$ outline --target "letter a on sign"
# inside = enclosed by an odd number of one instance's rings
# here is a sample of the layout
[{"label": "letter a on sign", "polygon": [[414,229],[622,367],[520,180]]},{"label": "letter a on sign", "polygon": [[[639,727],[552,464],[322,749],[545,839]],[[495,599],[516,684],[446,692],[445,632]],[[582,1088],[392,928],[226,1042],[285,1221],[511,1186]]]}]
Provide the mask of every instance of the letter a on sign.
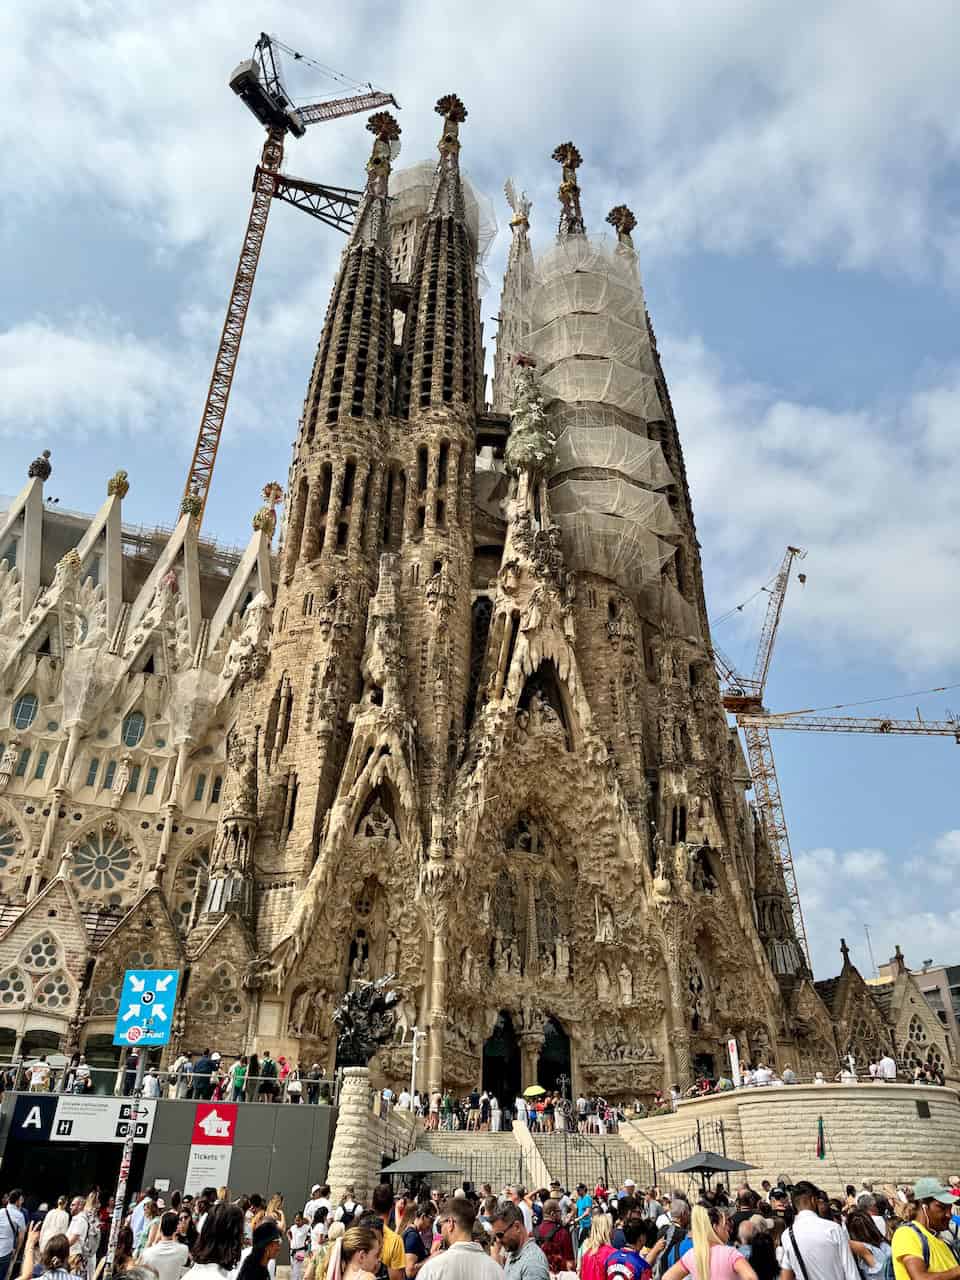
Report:
[{"label": "letter a on sign", "polygon": [[39,1130],[43,1128],[43,1120],[40,1105],[34,1105],[28,1112],[21,1124],[21,1128],[25,1129],[30,1128],[34,1128]]}]

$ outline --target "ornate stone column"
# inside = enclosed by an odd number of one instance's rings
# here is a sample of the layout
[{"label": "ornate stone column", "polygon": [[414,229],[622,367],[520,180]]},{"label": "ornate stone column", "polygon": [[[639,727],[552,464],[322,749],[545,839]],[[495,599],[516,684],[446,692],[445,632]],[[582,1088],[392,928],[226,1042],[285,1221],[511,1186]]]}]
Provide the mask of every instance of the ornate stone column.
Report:
[{"label": "ornate stone column", "polygon": [[371,1116],[369,1071],[368,1067],[349,1067],[344,1069],[339,1104],[338,1116],[327,1177],[331,1190],[331,1200],[339,1201],[348,1185],[353,1186],[356,1199],[362,1204],[368,1203],[371,1190],[370,1145]]}]

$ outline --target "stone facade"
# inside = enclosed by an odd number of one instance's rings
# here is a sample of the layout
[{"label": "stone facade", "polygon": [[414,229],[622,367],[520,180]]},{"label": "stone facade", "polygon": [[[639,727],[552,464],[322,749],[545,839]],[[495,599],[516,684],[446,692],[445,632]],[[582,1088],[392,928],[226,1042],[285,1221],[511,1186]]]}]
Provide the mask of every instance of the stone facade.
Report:
[{"label": "stone facade", "polygon": [[183,970],[173,1049],[263,1050],[335,1066],[331,1012],[351,980],[392,972],[402,993],[398,1037],[372,1064],[374,1080],[410,1080],[409,1028],[427,1031],[417,1083],[464,1088],[480,1078],[490,1037],[510,1046],[517,1083],[565,1072],[579,1089],[632,1097],[722,1064],[725,1040],[737,1036],[744,1060],[774,1054],[810,1071],[847,1050],[870,1053],[882,1030],[903,1051],[899,1013],[843,974],[843,1011],[811,983],[780,875],[746,795],[751,781],[714,675],[696,536],[680,441],[630,239],[633,215],[618,205],[610,240],[585,235],[575,146],[563,143],[560,237],[537,262],[528,243],[530,203],[516,196],[495,371],[496,413],[483,406],[484,364],[472,234],[458,166],[465,106],[452,94],[436,104],[443,123],[432,187],[392,228],[388,198],[395,120],[375,114],[365,194],[338,270],[310,381],[286,491],[280,551],[270,555],[280,486],[267,485],[247,549],[228,555],[201,541],[189,506],[170,535],[152,539],[121,524],[128,477],[119,471],[92,520],[44,509],[45,456],[0,522],[0,1026],[9,1049],[60,1044],[106,1056],[122,969],[155,964]]}]

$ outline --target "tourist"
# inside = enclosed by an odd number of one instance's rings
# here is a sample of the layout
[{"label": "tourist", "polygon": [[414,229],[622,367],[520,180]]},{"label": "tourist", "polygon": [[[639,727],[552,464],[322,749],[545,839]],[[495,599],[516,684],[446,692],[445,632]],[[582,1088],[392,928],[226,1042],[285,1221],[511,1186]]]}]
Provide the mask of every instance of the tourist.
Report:
[{"label": "tourist", "polygon": [[408,1206],[403,1222],[409,1222],[402,1231],[404,1254],[404,1269],[407,1280],[413,1280],[428,1257],[428,1250],[423,1238],[423,1232],[432,1225],[434,1214],[431,1202],[424,1202],[414,1206]]},{"label": "tourist", "polygon": [[502,1120],[500,1104],[496,1093],[491,1093],[489,1101],[490,1109],[490,1131],[496,1133],[501,1132],[501,1124]]},{"label": "tourist", "polygon": [[[331,1227],[328,1208],[321,1205],[315,1212],[311,1221],[310,1242],[310,1252],[315,1255],[320,1252],[327,1243]],[[343,1224],[332,1224],[341,1226]]]},{"label": "tourist", "polygon": [[192,1078],[192,1098],[202,1100],[210,1100],[214,1087],[213,1078],[216,1067],[210,1048],[206,1048],[194,1064]]},{"label": "tourist", "polygon": [[555,1274],[561,1271],[573,1270],[575,1266],[575,1258],[569,1230],[562,1222],[559,1202],[555,1199],[547,1199],[543,1204],[543,1214],[541,1222],[535,1231],[534,1238],[545,1254],[551,1273]]},{"label": "tourist", "polygon": [[480,1125],[480,1091],[474,1086],[469,1096],[469,1104],[466,1127],[467,1131],[474,1130],[478,1130]]},{"label": "tourist", "polygon": [[19,1188],[10,1192],[0,1214],[0,1280],[5,1280],[12,1260],[18,1254],[26,1236],[26,1221],[23,1211],[23,1192]]},{"label": "tourist", "polygon": [[845,1222],[851,1248],[861,1275],[865,1279],[882,1280],[885,1271],[889,1274],[888,1262],[892,1256],[892,1249],[885,1237],[885,1231],[880,1231],[872,1214],[857,1207],[848,1213]]},{"label": "tourist", "polygon": [[615,1251],[611,1242],[613,1223],[613,1219],[609,1214],[597,1213],[592,1218],[589,1228],[589,1233],[584,1240],[580,1252],[578,1270],[582,1280],[604,1280],[606,1259]]},{"label": "tourist", "polygon": [[937,1275],[943,1280],[956,1280],[960,1275],[960,1265],[949,1244],[941,1238],[941,1233],[949,1227],[955,1199],[950,1190],[933,1177],[918,1179],[913,1188],[913,1197],[916,1208],[916,1217],[910,1222],[898,1227],[893,1236],[892,1245],[895,1280],[927,1280],[928,1276]]},{"label": "tourist", "polygon": [[494,1258],[503,1264],[505,1280],[549,1280],[550,1273],[546,1258],[542,1250],[530,1236],[526,1226],[526,1222],[518,1203],[505,1203],[498,1209],[493,1223],[495,1244],[493,1254]]},{"label": "tourist", "polygon": [[179,1280],[188,1265],[189,1257],[188,1247],[177,1239],[178,1217],[177,1212],[165,1211],[160,1220],[158,1241],[142,1251],[140,1261],[146,1266],[152,1267],[157,1273],[158,1280]]},{"label": "tourist", "polygon": [[181,1205],[178,1215],[178,1222],[176,1234],[176,1241],[185,1246],[192,1257],[199,1234],[198,1230],[193,1220],[192,1212]]},{"label": "tourist", "polygon": [[60,1196],[55,1208],[48,1210],[43,1219],[37,1248],[41,1256],[54,1235],[66,1235],[70,1220],[70,1215],[67,1211],[68,1200],[66,1196]]},{"label": "tourist", "polygon": [[62,1232],[50,1237],[45,1248],[41,1249],[39,1245],[40,1224],[33,1224],[27,1234],[19,1280],[32,1280],[36,1270],[36,1255],[40,1255],[40,1264],[39,1280],[70,1280],[70,1274],[68,1270],[69,1258],[69,1246],[67,1238]]},{"label": "tourist", "polygon": [[161,1095],[160,1081],[157,1067],[150,1067],[144,1078],[142,1086],[142,1095],[144,1099],[159,1099]]},{"label": "tourist", "polygon": [[658,1219],[659,1237],[663,1244],[663,1254],[659,1270],[662,1275],[677,1263],[692,1246],[693,1242],[689,1232],[691,1217],[690,1205],[684,1200],[675,1196],[670,1202],[669,1216],[665,1225],[661,1227]]},{"label": "tourist", "polygon": [[50,1088],[50,1069],[45,1053],[26,1067],[29,1093],[48,1092]]},{"label": "tourist", "polygon": [[816,1205],[820,1194],[818,1188],[808,1181],[800,1181],[793,1188],[792,1200],[795,1216],[792,1224],[782,1235],[782,1280],[858,1280],[859,1273],[845,1233],[842,1228],[831,1221],[817,1216]]},{"label": "tourist", "polygon": [[706,1208],[696,1204],[691,1211],[691,1231],[692,1247],[684,1252],[678,1261],[663,1272],[663,1280],[686,1280],[687,1275],[700,1280],[757,1280],[756,1274],[747,1259],[735,1248],[729,1244],[730,1220],[723,1210]]},{"label": "tourist", "polygon": [[229,1071],[230,1089],[231,1102],[238,1103],[245,1099],[246,1080],[248,1065],[248,1058],[244,1054],[234,1062]]},{"label": "tourist", "polygon": [[366,1227],[352,1226],[335,1242],[327,1259],[327,1280],[369,1280],[374,1280],[379,1264],[380,1241],[376,1233]]},{"label": "tourist", "polygon": [[301,1212],[297,1212],[293,1222],[287,1231],[287,1237],[290,1249],[290,1274],[291,1280],[302,1280],[304,1266],[309,1250],[310,1241],[311,1225]]},{"label": "tourist", "polygon": [[259,1102],[274,1102],[279,1094],[278,1066],[271,1056],[269,1050],[265,1050],[263,1057],[260,1061],[259,1068],[260,1081],[258,1091]]},{"label": "tourist", "polygon": [[182,1280],[226,1280],[236,1269],[240,1260],[243,1247],[243,1212],[239,1206],[218,1202],[206,1215],[199,1237],[192,1251],[193,1265],[185,1274]]},{"label": "tourist", "polygon": [[501,1269],[474,1237],[474,1231],[477,1220],[475,1206],[465,1197],[450,1197],[444,1204],[438,1223],[443,1250],[428,1259],[421,1270],[421,1280],[503,1280]]},{"label": "tourist", "polygon": [[799,1083],[797,1074],[795,1073],[790,1065],[786,1065],[783,1070],[782,1079],[784,1085],[794,1085]]},{"label": "tourist", "polygon": [[250,1252],[243,1259],[235,1280],[271,1280],[270,1263],[275,1265],[283,1238],[283,1233],[277,1222],[266,1216],[263,1221],[254,1229]]},{"label": "tourist", "polygon": [[322,1207],[326,1208],[329,1212],[332,1207],[330,1199],[330,1189],[328,1185],[322,1184],[313,1184],[310,1190],[310,1197],[305,1204],[303,1210],[303,1215],[308,1222],[313,1222],[317,1210]]},{"label": "tourist", "polygon": [[173,1088],[173,1096],[177,1099],[185,1099],[191,1096],[192,1090],[193,1062],[191,1053],[182,1053],[170,1067],[169,1080]]},{"label": "tourist", "polygon": [[878,1079],[884,1083],[892,1083],[896,1082],[897,1074],[896,1062],[889,1052],[885,1051],[878,1063]]},{"label": "tourist", "polygon": [[88,1280],[92,1280],[101,1234],[98,1212],[98,1197],[96,1192],[91,1192],[85,1201],[80,1197],[76,1197],[72,1205],[73,1213],[67,1232],[71,1255],[79,1255],[85,1264]]},{"label": "tourist", "polygon": [[751,1242],[749,1262],[756,1275],[758,1280],[778,1280],[780,1272],[780,1263],[777,1256],[776,1246],[772,1232],[766,1225],[773,1220],[763,1220],[764,1226],[755,1230]]},{"label": "tourist", "polygon": [[393,1196],[390,1184],[380,1183],[375,1187],[371,1199],[372,1210],[380,1222],[382,1238],[380,1261],[387,1270],[389,1280],[403,1280],[406,1265],[405,1248],[403,1238],[388,1226],[389,1217],[393,1207]]},{"label": "tourist", "polygon": [[813,1082],[815,1086],[825,1085],[826,1083],[823,1071],[816,1071]]}]

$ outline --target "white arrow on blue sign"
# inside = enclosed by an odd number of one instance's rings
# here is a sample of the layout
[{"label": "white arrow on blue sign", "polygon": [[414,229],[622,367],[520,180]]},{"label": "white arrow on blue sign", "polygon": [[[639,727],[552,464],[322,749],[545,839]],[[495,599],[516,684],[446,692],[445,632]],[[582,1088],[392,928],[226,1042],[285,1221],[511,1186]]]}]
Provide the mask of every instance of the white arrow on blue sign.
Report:
[{"label": "white arrow on blue sign", "polygon": [[114,1045],[151,1047],[164,1045],[168,1042],[178,986],[179,970],[127,970],[124,975],[113,1039]]}]

